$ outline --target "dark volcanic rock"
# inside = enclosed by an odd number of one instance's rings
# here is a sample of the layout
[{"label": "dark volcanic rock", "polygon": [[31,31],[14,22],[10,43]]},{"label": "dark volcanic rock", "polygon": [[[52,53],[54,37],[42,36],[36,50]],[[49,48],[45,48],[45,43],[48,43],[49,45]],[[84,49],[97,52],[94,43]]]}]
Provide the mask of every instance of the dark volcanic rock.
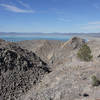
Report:
[{"label": "dark volcanic rock", "polygon": [[30,52],[17,46],[13,43],[12,45],[12,43],[10,44],[6,47],[0,48],[0,98],[2,98],[2,100],[14,100],[20,96],[24,94],[35,84],[39,82],[44,75],[46,73],[50,72],[49,68],[48,68],[46,63],[44,62],[32,52]]}]

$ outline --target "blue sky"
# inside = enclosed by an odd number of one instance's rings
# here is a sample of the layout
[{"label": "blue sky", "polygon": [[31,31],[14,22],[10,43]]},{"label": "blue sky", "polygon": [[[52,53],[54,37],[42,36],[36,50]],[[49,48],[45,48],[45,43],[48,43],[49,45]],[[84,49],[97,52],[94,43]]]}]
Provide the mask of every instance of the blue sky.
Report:
[{"label": "blue sky", "polygon": [[52,32],[100,32],[100,0],[0,0],[0,31],[3,32],[49,32],[47,33]]}]

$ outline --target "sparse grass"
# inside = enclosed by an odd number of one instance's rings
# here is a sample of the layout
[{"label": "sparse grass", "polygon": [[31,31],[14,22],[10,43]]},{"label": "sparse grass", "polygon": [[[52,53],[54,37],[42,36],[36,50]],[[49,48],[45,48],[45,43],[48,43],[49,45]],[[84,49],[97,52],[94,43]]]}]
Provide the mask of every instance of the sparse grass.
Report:
[{"label": "sparse grass", "polygon": [[77,54],[78,58],[80,58],[82,60],[86,61],[90,61],[93,57],[91,54],[91,50],[89,46],[86,44],[84,44],[79,50]]},{"label": "sparse grass", "polygon": [[99,86],[100,84],[100,80],[97,79],[96,76],[92,76],[92,86]]}]

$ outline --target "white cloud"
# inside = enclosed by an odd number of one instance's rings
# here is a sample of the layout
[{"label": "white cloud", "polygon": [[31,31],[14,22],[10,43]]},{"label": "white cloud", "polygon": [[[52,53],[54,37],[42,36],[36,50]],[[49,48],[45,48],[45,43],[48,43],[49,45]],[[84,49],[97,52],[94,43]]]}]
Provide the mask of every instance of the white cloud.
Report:
[{"label": "white cloud", "polygon": [[86,29],[84,30],[92,29],[90,30],[95,29],[100,29],[100,21],[92,21],[94,22],[89,22],[86,24],[82,25],[81,29]]},{"label": "white cloud", "polygon": [[30,6],[29,5],[25,3],[20,0],[18,0],[18,3],[25,7],[26,8],[30,8]]},{"label": "white cloud", "polygon": [[92,25],[94,26],[90,25],[88,25],[81,28],[82,29],[86,29],[84,30],[92,29],[90,30],[96,29],[100,29],[100,25]]},{"label": "white cloud", "polygon": [[100,24],[100,21],[97,21],[93,22],[88,22],[89,25],[95,25]]},{"label": "white cloud", "polygon": [[71,20],[63,18],[59,18],[56,20],[66,22],[71,22]]},{"label": "white cloud", "polygon": [[0,4],[0,6],[4,7],[6,10],[18,13],[35,13],[35,11],[33,10],[22,9],[12,5],[4,4]]}]

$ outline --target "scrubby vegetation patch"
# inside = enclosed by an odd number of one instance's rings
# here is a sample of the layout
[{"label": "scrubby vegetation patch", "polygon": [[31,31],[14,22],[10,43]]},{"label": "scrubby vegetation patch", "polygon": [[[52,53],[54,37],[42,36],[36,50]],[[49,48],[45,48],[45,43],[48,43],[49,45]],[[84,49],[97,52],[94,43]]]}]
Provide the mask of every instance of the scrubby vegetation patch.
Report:
[{"label": "scrubby vegetation patch", "polygon": [[92,76],[92,86],[99,86],[100,84],[100,80],[98,80],[96,76]]},{"label": "scrubby vegetation patch", "polygon": [[78,58],[80,58],[82,60],[87,61],[91,61],[93,57],[91,54],[91,50],[89,46],[86,44],[82,45],[82,46],[79,50],[77,54]]}]

